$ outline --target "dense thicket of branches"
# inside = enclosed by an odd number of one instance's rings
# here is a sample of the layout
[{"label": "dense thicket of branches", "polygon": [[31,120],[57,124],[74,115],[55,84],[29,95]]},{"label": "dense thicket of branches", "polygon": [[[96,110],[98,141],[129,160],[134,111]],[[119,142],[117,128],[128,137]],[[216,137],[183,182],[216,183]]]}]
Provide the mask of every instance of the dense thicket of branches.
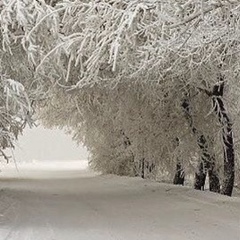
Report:
[{"label": "dense thicket of branches", "polygon": [[[106,173],[157,177],[164,174],[174,175],[178,163],[185,175],[196,172],[196,176],[210,174],[210,179],[215,179],[214,191],[219,191],[219,175],[221,181],[223,194],[231,195],[233,184],[236,160],[238,155],[239,113],[238,106],[239,102],[240,30],[240,3],[236,0],[220,0],[216,1],[200,0],[175,0],[171,1],[151,0],[102,0],[79,0],[55,1],[33,0],[4,0],[0,6],[0,20],[2,48],[1,56],[21,63],[21,70],[15,65],[11,70],[8,64],[4,64],[4,71],[13,78],[17,73],[22,83],[35,91],[48,93],[36,103],[38,115],[46,125],[67,128],[75,140],[84,143],[91,153],[91,165],[96,169]],[[187,100],[187,112],[183,104]],[[32,75],[29,80],[29,71]],[[204,186],[204,181],[199,186]]]},{"label": "dense thicket of branches", "polygon": [[21,134],[26,124],[32,125],[32,119],[31,117],[33,113],[31,101],[30,97],[25,89],[22,84],[13,79],[9,78],[5,74],[1,72],[0,87],[0,156],[8,162],[10,157],[4,152],[5,149],[14,147],[16,139],[17,139],[19,134]]}]

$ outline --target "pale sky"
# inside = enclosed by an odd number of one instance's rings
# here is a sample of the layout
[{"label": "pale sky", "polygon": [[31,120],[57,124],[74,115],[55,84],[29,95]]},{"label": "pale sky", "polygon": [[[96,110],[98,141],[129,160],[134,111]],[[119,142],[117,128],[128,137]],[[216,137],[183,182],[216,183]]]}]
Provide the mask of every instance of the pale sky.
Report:
[{"label": "pale sky", "polygon": [[14,152],[15,159],[20,162],[24,162],[25,161],[29,162],[33,160],[42,161],[55,161],[78,160],[86,160],[88,156],[88,152],[83,146],[79,146],[74,142],[72,141],[71,136],[67,135],[61,130],[53,130],[45,129],[40,126],[30,129],[25,129],[22,136],[19,137],[19,140],[15,149]]}]

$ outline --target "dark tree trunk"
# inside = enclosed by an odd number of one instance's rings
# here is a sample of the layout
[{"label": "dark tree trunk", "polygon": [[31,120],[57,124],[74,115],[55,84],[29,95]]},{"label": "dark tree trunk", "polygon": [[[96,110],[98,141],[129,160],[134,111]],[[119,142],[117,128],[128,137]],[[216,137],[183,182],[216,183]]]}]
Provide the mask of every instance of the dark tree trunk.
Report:
[{"label": "dark tree trunk", "polygon": [[[199,146],[202,151],[202,164],[200,164],[199,174],[198,178],[200,179],[197,181],[202,183],[201,189],[204,190],[205,183],[206,179],[207,171],[209,175],[209,187],[210,191],[216,192],[220,192],[220,181],[217,170],[215,164],[215,158],[209,154],[209,145],[207,139],[203,136],[205,135],[201,135],[198,139],[198,144]],[[196,189],[199,189],[199,185],[198,188]]]},{"label": "dark tree trunk", "polygon": [[153,172],[155,168],[155,164],[154,163],[146,162],[145,166],[146,165],[145,167],[147,171],[147,173],[151,173],[150,174]]},{"label": "dark tree trunk", "polygon": [[200,161],[198,166],[198,170],[195,174],[195,177],[194,188],[198,190],[204,190],[205,182],[206,178],[205,167],[206,164],[205,163],[204,149],[206,144],[205,137],[202,135],[199,136],[199,134],[196,128],[194,127],[193,122],[192,116],[190,112],[189,99],[187,98],[183,100],[182,106],[184,109],[190,126],[192,130],[193,134],[197,136],[197,141],[198,145],[202,151],[201,161]]},{"label": "dark tree trunk", "polygon": [[208,171],[209,177],[209,187],[210,191],[218,193],[220,193],[220,182],[218,172],[216,168],[215,162],[215,158],[212,158]]},{"label": "dark tree trunk", "polygon": [[198,170],[195,174],[195,179],[194,188],[198,190],[204,190],[207,173],[208,171],[209,173],[209,179],[210,191],[219,192],[220,190],[220,182],[219,177],[215,168],[215,158],[210,156],[209,149],[209,145],[207,140],[204,135],[199,133],[197,129],[194,126],[192,117],[190,113],[189,102],[186,98],[182,105],[186,112],[187,113],[187,117],[192,128],[192,130],[193,134],[197,136],[197,141],[198,145],[202,152],[201,159],[200,164],[199,162]]},{"label": "dark tree trunk", "polygon": [[143,158],[141,162],[141,170],[140,168],[141,174],[141,178],[143,178],[144,180],[145,176],[145,158]]},{"label": "dark tree trunk", "polygon": [[176,172],[174,177],[173,184],[178,185],[184,185],[185,176],[184,171],[182,167],[182,165],[179,161],[176,166]]},{"label": "dark tree trunk", "polygon": [[[138,177],[140,176],[139,171],[139,166],[137,166],[135,160],[134,154],[130,149],[131,156],[130,161],[132,164],[133,172],[133,176]],[[132,144],[129,138],[122,129],[121,131],[120,129],[120,132],[123,136],[123,142],[125,149],[126,149],[132,145]]]},{"label": "dark tree trunk", "polygon": [[126,136],[125,132],[122,130],[120,130],[121,134],[122,134],[124,139],[123,140],[125,148],[129,147],[130,145],[131,147],[131,142],[128,136]]},{"label": "dark tree trunk", "polygon": [[[206,137],[205,139],[204,135],[200,135],[197,140],[198,145],[202,152],[201,159],[200,164],[199,162],[198,172],[195,173],[195,183],[194,185],[195,189],[200,190],[204,190],[206,178],[207,170],[209,164],[208,163],[210,156],[208,152],[208,147]],[[193,132],[198,135],[196,128],[193,128]]]},{"label": "dark tree trunk", "polygon": [[206,175],[203,162],[200,162],[198,169],[198,170],[195,174],[195,179],[194,188],[197,190],[204,190],[205,183],[206,179]]},{"label": "dark tree trunk", "polygon": [[149,173],[153,173],[153,172],[155,169],[155,164],[153,163],[151,163],[149,167]]},{"label": "dark tree trunk", "polygon": [[235,162],[234,145],[233,141],[232,124],[226,110],[222,97],[223,97],[224,87],[224,83],[222,78],[221,77],[222,83],[219,85],[215,85],[212,92],[214,109],[218,117],[218,119],[222,126],[222,135],[224,147],[224,175],[223,184],[222,188],[221,193],[225,195],[231,196],[232,194],[234,184],[235,172]]},{"label": "dark tree trunk", "polygon": [[[181,162],[178,158],[177,160],[176,169],[175,175],[173,180],[173,184],[178,185],[184,185],[185,175],[185,173]],[[176,138],[176,146],[179,146],[179,142],[180,142],[179,138]]]}]

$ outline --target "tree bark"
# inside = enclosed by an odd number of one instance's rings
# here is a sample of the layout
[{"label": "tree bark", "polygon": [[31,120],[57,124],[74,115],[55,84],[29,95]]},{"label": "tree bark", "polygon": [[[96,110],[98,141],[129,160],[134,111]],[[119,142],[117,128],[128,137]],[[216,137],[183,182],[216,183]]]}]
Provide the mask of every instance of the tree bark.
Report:
[{"label": "tree bark", "polygon": [[217,171],[215,162],[215,158],[213,157],[210,163],[209,170],[208,169],[209,181],[209,187],[210,191],[218,193],[220,193],[220,183],[218,171]]},{"label": "tree bark", "polygon": [[[130,151],[131,155],[131,159],[130,161],[132,164],[133,170],[133,174],[135,177],[139,176],[138,168],[136,167],[134,154],[132,153],[134,152]],[[125,149],[126,149],[131,146],[131,142],[129,138],[122,129],[121,131],[120,129],[120,132],[123,136],[123,141]]]},{"label": "tree bark", "polygon": [[204,190],[206,177],[205,168],[203,162],[200,162],[198,169],[199,170],[195,173],[195,177],[194,188],[197,190]]},{"label": "tree bark", "polygon": [[151,162],[149,162],[147,161],[145,165],[147,165],[145,167],[147,171],[147,173],[151,174],[151,172],[152,174],[155,168],[155,164]]},{"label": "tree bark", "polygon": [[235,174],[235,160],[234,145],[233,138],[232,125],[222,98],[223,96],[224,89],[224,85],[223,78],[221,78],[222,82],[218,85],[214,86],[212,94],[213,98],[213,103],[214,109],[218,117],[218,119],[222,126],[222,134],[224,153],[224,175],[223,184],[222,188],[221,193],[225,195],[231,196],[233,191]]},{"label": "tree bark", "polygon": [[198,170],[195,174],[195,177],[194,188],[198,190],[204,190],[205,182],[206,178],[205,167],[205,158],[204,154],[205,152],[203,150],[205,149],[206,141],[205,137],[202,135],[199,136],[199,134],[196,128],[194,127],[193,122],[192,116],[190,111],[189,100],[187,97],[183,102],[182,105],[186,114],[186,118],[187,118],[192,131],[195,136],[197,136],[197,141],[198,145],[202,151],[202,153],[201,159],[198,166]]},{"label": "tree bark", "polygon": [[191,117],[189,106],[189,100],[185,99],[182,105],[185,110],[186,111],[190,126],[192,129],[193,134],[197,136],[197,141],[198,145],[202,152],[201,159],[200,164],[199,162],[198,170],[195,174],[195,179],[194,188],[198,190],[204,190],[207,173],[208,171],[209,175],[209,185],[210,191],[219,192],[220,190],[220,182],[219,177],[217,171],[215,167],[215,158],[210,155],[209,150],[209,146],[208,141],[204,135],[199,133],[199,131],[194,127],[193,122],[192,115]]},{"label": "tree bark", "polygon": [[[176,170],[175,175],[173,180],[173,184],[178,185],[184,185],[185,175],[185,173],[181,162],[180,159],[177,158]],[[176,146],[179,146],[179,142],[180,142],[179,138],[176,138]]]},{"label": "tree bark", "polygon": [[144,157],[141,161],[141,178],[143,178],[144,180],[145,176],[145,159]]},{"label": "tree bark", "polygon": [[184,185],[185,176],[183,168],[181,163],[179,161],[176,165],[176,172],[174,177],[173,184],[178,185]]}]

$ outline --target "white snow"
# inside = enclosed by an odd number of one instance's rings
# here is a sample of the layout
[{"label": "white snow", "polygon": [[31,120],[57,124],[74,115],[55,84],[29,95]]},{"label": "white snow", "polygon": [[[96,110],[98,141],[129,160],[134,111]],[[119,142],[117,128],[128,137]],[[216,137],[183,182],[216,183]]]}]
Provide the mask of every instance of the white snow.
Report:
[{"label": "white snow", "polygon": [[240,240],[240,199],[235,197],[231,198],[207,192],[195,191],[186,187],[177,187],[169,184],[162,184],[136,178],[97,175],[85,169],[78,163],[64,163],[48,166],[41,164],[21,165],[18,172],[12,167],[5,168],[0,174],[0,240],[189,240],[227,240]]}]

